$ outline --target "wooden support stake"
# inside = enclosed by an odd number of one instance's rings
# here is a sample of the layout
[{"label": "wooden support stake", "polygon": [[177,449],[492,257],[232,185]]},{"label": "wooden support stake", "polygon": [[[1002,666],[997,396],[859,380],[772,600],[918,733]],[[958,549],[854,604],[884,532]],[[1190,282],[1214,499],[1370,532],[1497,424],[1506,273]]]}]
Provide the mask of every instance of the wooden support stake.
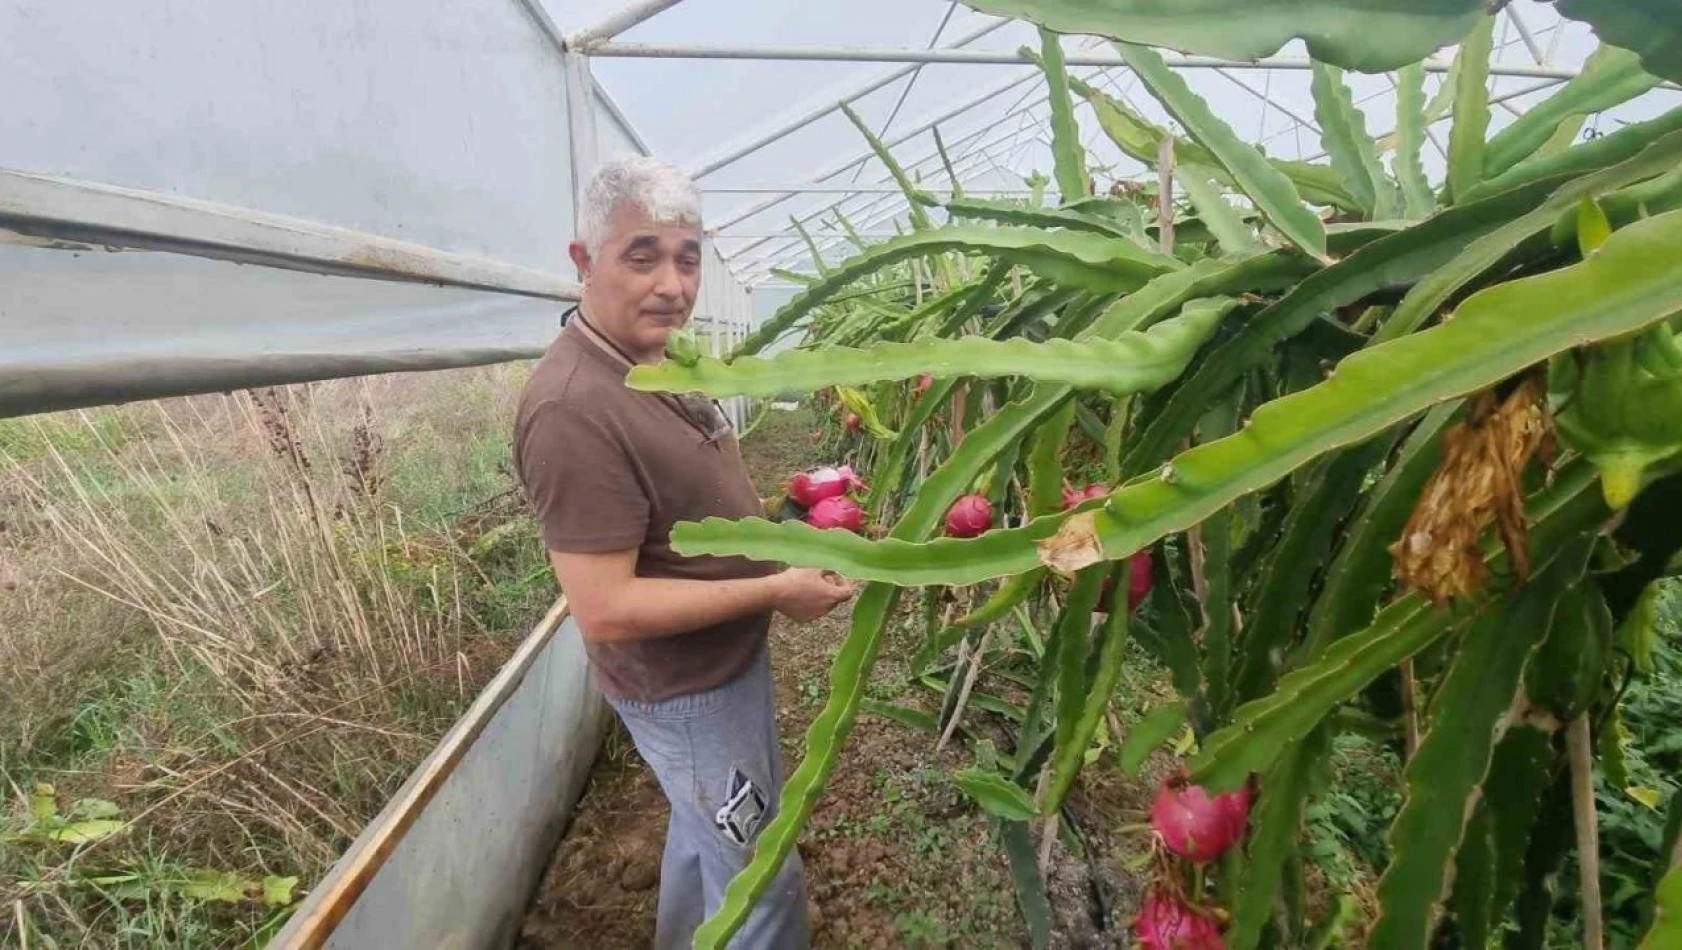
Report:
[{"label": "wooden support stake", "polygon": [[1566,737],[1570,770],[1572,798],[1580,877],[1579,890],[1582,907],[1585,950],[1604,950],[1604,930],[1601,892],[1598,827],[1593,785],[1593,754],[1589,723],[1586,716],[1580,716],[1569,724]]},{"label": "wooden support stake", "polygon": [[1159,149],[1158,172],[1159,195],[1158,200],[1158,220],[1160,244],[1162,253],[1171,255],[1175,247],[1173,213],[1173,176],[1175,165],[1174,138],[1169,135],[1164,135]]}]

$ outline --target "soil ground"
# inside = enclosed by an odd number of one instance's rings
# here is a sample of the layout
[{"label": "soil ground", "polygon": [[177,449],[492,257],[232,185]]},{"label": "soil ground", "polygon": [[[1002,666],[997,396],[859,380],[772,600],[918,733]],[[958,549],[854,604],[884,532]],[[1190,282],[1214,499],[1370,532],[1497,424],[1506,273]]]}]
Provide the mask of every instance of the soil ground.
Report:
[{"label": "soil ground", "polygon": [[[1029,943],[994,821],[971,802],[948,777],[953,770],[975,764],[971,752],[957,741],[937,752],[933,735],[866,713],[858,721],[802,840],[816,948],[1021,947]],[[617,722],[522,931],[521,950],[615,950],[650,946],[668,806],[653,778]],[[1149,780],[1124,778],[1108,756],[1089,770],[1071,803],[1085,841],[1083,858],[1057,844],[1046,884],[1057,920],[1052,946],[1069,948],[1128,947],[1126,928],[1140,898],[1134,865],[1143,842],[1117,829],[1144,821]],[[805,730],[827,696],[827,673],[833,653],[847,631],[848,618],[840,612],[815,624],[799,625],[779,619],[770,634],[785,763],[790,772],[799,759]],[[789,472],[810,462],[809,416],[776,412],[743,446],[761,496],[777,495]],[[902,661],[917,646],[912,617],[892,628],[868,692],[872,698],[936,713],[941,696],[907,677]],[[966,714],[964,725],[1008,750],[1003,718],[974,709]],[[1006,694],[1014,684],[984,680],[984,687]]]}]

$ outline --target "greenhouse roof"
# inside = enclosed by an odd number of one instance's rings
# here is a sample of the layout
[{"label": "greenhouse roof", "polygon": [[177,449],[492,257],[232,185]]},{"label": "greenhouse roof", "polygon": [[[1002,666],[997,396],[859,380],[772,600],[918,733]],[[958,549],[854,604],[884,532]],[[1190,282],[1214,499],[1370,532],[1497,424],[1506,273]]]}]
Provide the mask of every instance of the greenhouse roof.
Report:
[{"label": "greenhouse roof", "polygon": [[[776,280],[771,268],[808,271],[812,258],[790,220],[801,220],[828,258],[848,251],[838,212],[865,237],[890,236],[904,217],[906,201],[837,104],[846,101],[907,167],[937,192],[949,187],[931,133],[938,128],[966,192],[1026,193],[1028,176],[1051,169],[1045,86],[1036,68],[1017,51],[1040,44],[1033,25],[984,15],[957,2],[878,0],[794,5],[767,0],[697,0],[629,4],[622,0],[547,1],[559,32],[583,39],[596,80],[655,152],[696,173],[705,192],[708,227],[735,275],[750,286]],[[1193,86],[1233,128],[1277,158],[1315,160],[1324,156],[1314,116],[1306,49],[1296,41],[1258,63],[1185,56],[1172,59]],[[1493,134],[1578,72],[1599,43],[1586,24],[1562,19],[1551,3],[1517,0],[1500,12],[1490,78]],[[1172,124],[1103,39],[1070,35],[1063,42],[1071,70],[1160,124]],[[1428,60],[1426,92],[1438,118],[1428,131],[1425,171],[1436,181],[1445,173],[1449,113],[1443,87],[1455,50],[1450,46]],[[1383,134],[1395,126],[1395,75],[1350,73],[1346,77],[1373,133]],[[1083,102],[1076,113],[1092,164],[1118,180],[1140,176],[1146,168],[1113,146]],[[1682,93],[1667,87],[1592,117],[1581,134],[1590,135],[1657,114],[1682,100]]]},{"label": "greenhouse roof", "polygon": [[[254,5],[135,0],[92,15],[77,4],[0,4],[0,83],[12,93],[0,115],[0,415],[406,369],[432,369],[536,356],[552,338],[563,307],[580,293],[568,252],[578,189],[601,156],[628,151],[659,155],[694,173],[704,191],[708,241],[696,320],[718,348],[737,342],[816,266],[795,221],[829,262],[852,252],[844,229],[874,240],[906,226],[907,201],[842,104],[934,195],[952,187],[936,147],[936,131],[967,194],[1023,197],[1052,170],[1047,82],[1022,48],[1039,49],[1037,28],[944,0],[790,4],[771,0],[374,0]],[[1293,40],[1250,61],[1168,53],[1167,61],[1231,128],[1278,160],[1321,158],[1306,48]],[[1496,133],[1581,71],[1600,44],[1584,23],[1560,19],[1552,3],[1513,0],[1495,22],[1490,80]],[[1174,125],[1106,39],[1075,34],[1061,38],[1070,74],[1154,124]],[[1452,46],[1426,61],[1424,173],[1442,180],[1450,126]],[[1098,188],[1143,176],[1145,166],[1116,147],[1081,96],[1074,114]],[[1370,133],[1388,135],[1398,115],[1396,74],[1345,72]],[[1568,127],[1565,131],[1594,136],[1674,107],[1682,93],[1667,83]],[[1214,35],[1214,47],[1252,49],[1256,33],[1247,22]],[[1464,34],[1460,14],[1429,45]],[[970,0],[989,9],[1050,0]],[[1457,10],[1474,0],[1431,0]]]}]

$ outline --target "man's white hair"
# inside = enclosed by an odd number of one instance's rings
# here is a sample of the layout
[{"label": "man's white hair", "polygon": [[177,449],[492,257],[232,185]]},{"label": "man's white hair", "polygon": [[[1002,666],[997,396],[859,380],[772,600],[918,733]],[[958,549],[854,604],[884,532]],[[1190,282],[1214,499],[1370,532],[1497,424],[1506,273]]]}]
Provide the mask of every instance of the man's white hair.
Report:
[{"label": "man's white hair", "polygon": [[642,155],[614,156],[599,167],[588,183],[583,207],[578,216],[578,235],[593,256],[597,254],[608,236],[610,219],[616,209],[627,205],[640,209],[656,222],[663,224],[682,224],[699,228],[701,224],[701,200],[698,188],[685,172],[662,160]]}]

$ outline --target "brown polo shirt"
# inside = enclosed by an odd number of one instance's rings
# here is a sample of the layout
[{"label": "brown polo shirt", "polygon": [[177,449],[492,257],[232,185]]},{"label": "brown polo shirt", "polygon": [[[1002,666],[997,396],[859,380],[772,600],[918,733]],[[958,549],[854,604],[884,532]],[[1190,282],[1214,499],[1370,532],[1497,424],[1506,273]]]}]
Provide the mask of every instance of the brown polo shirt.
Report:
[{"label": "brown polo shirt", "polygon": [[[537,366],[521,397],[514,436],[514,463],[541,524],[548,549],[568,553],[599,553],[636,548],[638,577],[714,580],[766,576],[778,566],[734,557],[683,557],[672,551],[668,537],[674,524],[711,517],[739,518],[763,513],[730,430],[713,440],[668,396],[633,391],[623,384],[628,367],[573,324],[562,331]],[[599,688],[610,697],[649,702],[708,690],[730,681],[749,666],[765,637],[772,617],[766,612],[673,636],[618,642],[585,642]]]}]

